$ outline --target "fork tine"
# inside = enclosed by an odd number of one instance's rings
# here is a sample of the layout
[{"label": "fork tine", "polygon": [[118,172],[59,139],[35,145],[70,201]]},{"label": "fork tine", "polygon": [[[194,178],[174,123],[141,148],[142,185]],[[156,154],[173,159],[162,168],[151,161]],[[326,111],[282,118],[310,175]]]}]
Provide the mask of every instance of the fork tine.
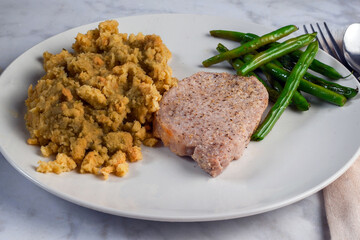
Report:
[{"label": "fork tine", "polygon": [[323,41],[326,47],[328,53],[339,60],[340,61],[341,61],[334,52],[329,45],[320,27],[318,23],[316,23],[316,24],[318,28]]},{"label": "fork tine", "polygon": [[[317,35],[316,38],[319,44],[319,47],[323,50],[325,50],[321,43],[320,42],[319,38]],[[312,24],[310,24],[310,26],[313,32],[318,32],[316,31],[315,30]],[[326,45],[326,42],[325,43]]]},{"label": "fork tine", "polygon": [[339,58],[341,62],[346,63],[346,61],[343,54],[338,45],[336,41],[333,37],[333,36],[330,31],[325,21],[324,24],[324,25],[328,35],[329,35],[331,41],[335,52],[338,57]]},{"label": "fork tine", "polygon": [[[317,42],[318,40],[319,48],[323,50],[324,50],[318,38],[316,36]],[[309,33],[306,27],[306,25],[303,25],[304,31],[307,35]],[[315,31],[312,26],[311,27],[313,31],[314,33]]]},{"label": "fork tine", "polygon": [[308,31],[305,25],[303,25],[304,30],[307,35],[308,33]]}]

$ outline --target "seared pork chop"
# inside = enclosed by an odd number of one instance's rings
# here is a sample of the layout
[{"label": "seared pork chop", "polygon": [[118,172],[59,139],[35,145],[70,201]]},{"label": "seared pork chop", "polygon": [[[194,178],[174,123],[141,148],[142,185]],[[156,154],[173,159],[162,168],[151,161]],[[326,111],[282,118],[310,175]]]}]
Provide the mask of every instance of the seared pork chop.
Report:
[{"label": "seared pork chop", "polygon": [[252,134],[260,122],[262,115],[268,104],[268,93],[264,86],[254,77],[242,77],[225,73],[217,73],[199,72],[180,81],[177,87],[174,87],[165,94],[160,102],[160,110],[156,113],[154,123],[154,134],[162,140],[165,146],[169,146],[171,150],[178,155],[183,156],[191,156],[198,164],[201,168],[214,177],[220,174],[223,170],[232,160],[240,158],[245,148],[249,142]]}]

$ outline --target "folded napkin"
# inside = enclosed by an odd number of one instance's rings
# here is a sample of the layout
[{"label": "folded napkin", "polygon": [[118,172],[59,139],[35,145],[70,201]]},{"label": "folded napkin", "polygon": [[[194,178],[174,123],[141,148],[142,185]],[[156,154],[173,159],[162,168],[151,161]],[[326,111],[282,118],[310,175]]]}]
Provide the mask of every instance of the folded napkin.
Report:
[{"label": "folded napkin", "polygon": [[350,168],[350,169],[334,182],[328,186],[323,190],[326,214],[330,230],[331,240],[359,240],[360,238],[360,158],[355,161],[355,162]]}]

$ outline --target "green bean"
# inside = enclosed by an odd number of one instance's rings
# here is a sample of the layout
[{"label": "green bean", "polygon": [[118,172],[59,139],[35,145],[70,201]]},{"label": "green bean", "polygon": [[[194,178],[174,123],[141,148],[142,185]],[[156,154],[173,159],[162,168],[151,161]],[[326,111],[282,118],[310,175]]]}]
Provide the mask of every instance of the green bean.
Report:
[{"label": "green bean", "polygon": [[[240,42],[243,43],[256,39],[259,37],[257,35],[250,33],[245,33],[232,31],[222,30],[213,30],[209,32],[213,36]],[[341,79],[339,78],[344,78],[336,69],[319,61],[315,59],[312,63],[308,68],[323,75],[331,79],[336,80]],[[299,58],[302,53],[302,51],[300,50],[296,50],[289,54],[289,58],[290,56],[293,62],[297,62]],[[270,47],[280,44],[277,42],[274,42],[264,47]]]},{"label": "green bean", "polygon": [[[301,111],[305,111],[309,110],[310,106],[310,105],[304,96],[298,91],[296,91],[292,99],[292,106],[293,104],[295,108]],[[266,72],[263,67],[260,67],[261,71],[264,73],[274,89],[279,92],[280,92],[283,90],[283,86],[278,82],[277,78],[271,75]]]},{"label": "green bean", "polygon": [[[342,95],[343,95],[348,99],[350,99],[357,95],[358,91],[357,87],[356,89],[349,87],[343,86],[339,84],[332,82],[316,76],[312,74],[307,72],[304,76],[303,78],[311,82],[333,91]],[[289,56],[284,56],[280,58],[279,59],[279,60],[287,70],[291,71],[291,70],[294,66],[293,61],[292,63]]]},{"label": "green bean", "polygon": [[290,58],[290,55],[285,55],[283,56],[279,58],[278,57],[278,61],[283,65],[283,67],[290,71],[292,70],[295,65],[294,61],[293,63],[291,56]]},{"label": "green bean", "polygon": [[254,50],[258,49],[260,47],[275,41],[290,34],[298,29],[296,26],[292,25],[288,25],[288,26],[283,27],[267,34],[266,34],[259,38],[245,43],[237,48],[231,50],[224,53],[221,53],[206,60],[202,62],[202,63],[204,67],[208,67],[212,65],[223,61],[226,60],[232,59],[253,51]]},{"label": "green bean", "polygon": [[[317,60],[313,62],[315,64],[312,64],[309,68],[314,71],[331,79],[336,80],[337,80],[344,77],[332,67],[321,62]],[[295,51],[288,55],[294,60],[292,61],[297,61],[297,60],[301,54],[301,51]]]},{"label": "green bean", "polygon": [[[343,106],[346,103],[347,99],[342,95],[335,92],[313,83],[304,79],[301,79],[299,87],[299,90],[306,92],[321,99],[339,106]],[[265,71],[278,79],[283,82],[287,82],[286,81],[289,75],[289,73],[287,70],[283,69],[272,63],[269,63],[265,65],[264,66]]]},{"label": "green bean", "polygon": [[267,77],[271,83],[271,84],[275,90],[278,90],[276,91],[281,92],[283,90],[283,86],[276,80],[273,79],[273,76],[265,72],[267,76]]},{"label": "green bean", "polygon": [[278,98],[280,94],[278,91],[267,84],[266,83],[262,78],[255,73],[253,72],[252,72],[248,75],[250,76],[254,76],[261,82],[264,84],[264,83],[267,85],[264,85],[268,92],[269,96],[269,101],[272,101],[270,102],[275,103]]},{"label": "green bean", "polygon": [[245,38],[247,42],[248,41],[254,40],[254,38],[252,39],[247,39],[246,34],[246,33],[239,32],[235,31],[223,30],[211,30],[210,33],[211,36],[221,38],[230,40],[240,42],[245,42]]},{"label": "green bean", "polygon": [[[329,81],[314,75],[308,72],[306,72],[303,78],[313,83],[321,86],[327,89],[331,90],[344,96],[348,99],[350,99],[356,96],[358,92],[358,88],[354,89],[354,88],[344,86],[331,81]],[[279,60],[287,70],[291,71],[294,65],[293,63],[288,60],[290,60],[288,57],[290,56],[283,56],[287,58],[283,58],[279,58]]]},{"label": "green bean", "polygon": [[[309,110],[310,106],[310,105],[304,96],[298,91],[296,91],[293,97],[293,104],[297,109],[301,111],[305,111]],[[276,77],[268,78],[269,74],[267,74],[263,67],[264,66],[259,66],[260,70],[266,75],[267,75],[267,78],[271,80],[273,88],[277,90],[279,92],[281,92],[283,88],[282,87],[280,83],[278,81]],[[283,67],[282,63],[276,59],[271,62],[278,66],[282,68]],[[257,54],[257,51],[254,51],[254,54]]]},{"label": "green bean", "polygon": [[314,41],[315,37],[316,37],[316,33],[311,33],[313,34],[305,34],[288,40],[275,46],[271,47],[268,49],[255,55],[254,59],[252,61],[248,62],[239,69],[238,74],[241,75],[245,75],[249,72],[254,70],[260,66],[265,64],[273,60],[289,53],[295,50],[307,45],[313,41]]},{"label": "green bean", "polygon": [[313,83],[318,85],[335,92],[344,96],[348,99],[350,99],[356,96],[358,92],[358,88],[354,89],[349,87],[343,86],[334,82],[328,81],[319,77],[316,76],[309,73],[306,73],[303,78]]},{"label": "green bean", "polygon": [[[268,81],[270,83],[272,87],[278,94],[279,95],[283,89],[283,88],[280,83],[276,80],[269,74],[265,72],[263,72],[263,73]],[[290,103],[291,105],[293,99],[292,99]],[[273,101],[274,104],[277,101]],[[295,98],[295,95],[294,96]]]},{"label": "green bean", "polygon": [[[310,105],[304,96],[297,90],[294,95],[292,101],[293,99],[293,103],[297,109],[301,111],[305,111],[309,110],[310,106]],[[276,89],[280,89],[277,91],[281,92],[282,88],[281,84],[278,82],[276,78],[274,79],[272,79],[274,85],[271,85]],[[283,64],[279,61],[276,59],[271,62],[273,63],[282,68],[283,68]],[[266,72],[262,70],[264,73]],[[262,67],[261,65],[260,70]],[[268,73],[267,75],[269,75]]]},{"label": "green bean", "polygon": [[318,49],[318,42],[316,41],[311,43],[310,43],[306,50],[301,56],[298,62],[290,74],[287,80],[283,90],[275,104],[272,107],[264,120],[256,130],[251,139],[257,141],[262,140],[271,130],[284,111],[287,106],[289,105],[290,101],[297,89],[303,76],[307,70],[309,66],[315,57]]}]

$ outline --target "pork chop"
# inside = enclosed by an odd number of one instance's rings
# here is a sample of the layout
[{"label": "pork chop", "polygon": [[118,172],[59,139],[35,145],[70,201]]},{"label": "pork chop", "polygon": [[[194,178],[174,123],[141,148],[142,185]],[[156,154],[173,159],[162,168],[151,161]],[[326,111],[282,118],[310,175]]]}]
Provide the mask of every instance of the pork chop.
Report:
[{"label": "pork chop", "polygon": [[154,123],[154,134],[162,140],[165,146],[169,146],[170,150],[176,154],[182,156],[191,156],[198,164],[201,168],[214,177],[220,174],[223,170],[232,160],[240,158],[245,148],[248,144],[251,136],[261,120],[261,117],[268,104],[268,93],[264,86],[254,77],[242,77],[225,73],[219,73],[199,72],[180,81],[177,86],[167,91],[160,102],[160,110],[156,113]]}]

